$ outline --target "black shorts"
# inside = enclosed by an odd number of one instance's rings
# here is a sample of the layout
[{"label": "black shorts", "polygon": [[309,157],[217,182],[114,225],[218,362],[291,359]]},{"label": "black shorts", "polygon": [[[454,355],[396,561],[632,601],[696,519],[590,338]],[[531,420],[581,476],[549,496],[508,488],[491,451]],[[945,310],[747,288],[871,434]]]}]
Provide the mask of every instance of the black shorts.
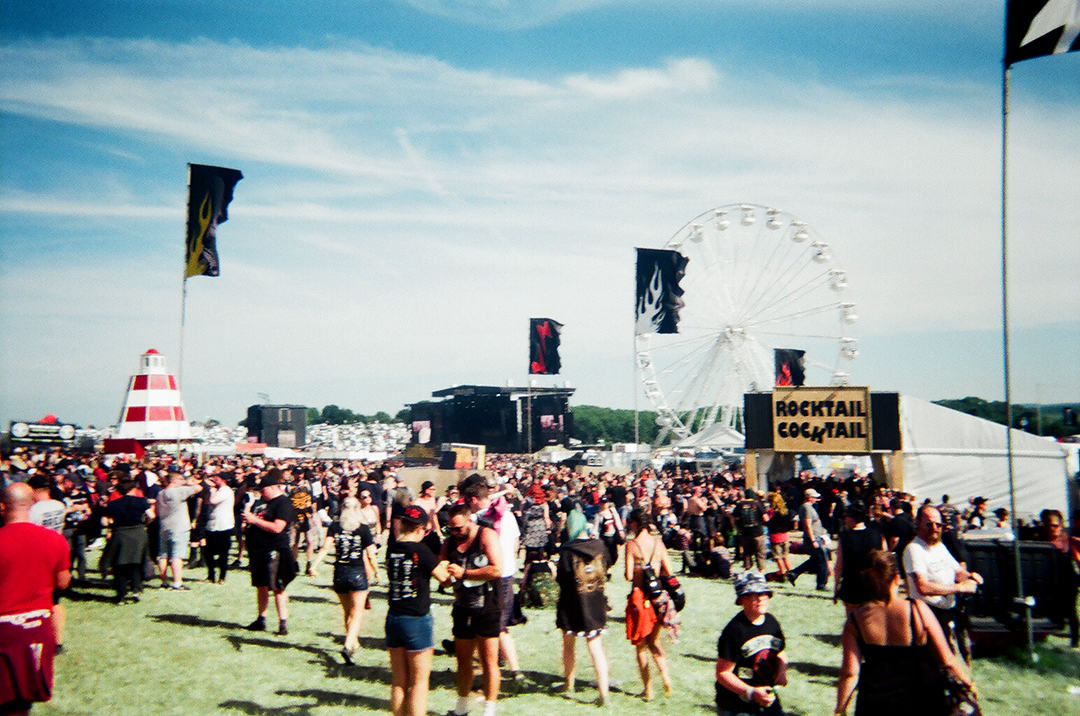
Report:
[{"label": "black shorts", "polygon": [[501,612],[493,609],[479,610],[471,610],[455,604],[452,609],[452,632],[455,639],[468,640],[479,638],[497,638],[503,629]]},{"label": "black shorts", "polygon": [[514,598],[515,598],[513,585],[514,577],[510,576],[495,580],[495,596],[500,612],[500,631],[507,631],[509,621],[512,615],[514,607]]},{"label": "black shorts", "polygon": [[289,550],[249,550],[249,554],[251,581],[252,587],[269,587],[276,592],[283,591],[286,587],[295,577],[297,573],[297,565]]},{"label": "black shorts", "polygon": [[364,591],[368,590],[369,586],[365,567],[340,566],[336,566],[334,571],[333,580],[333,590],[338,594],[345,594]]}]

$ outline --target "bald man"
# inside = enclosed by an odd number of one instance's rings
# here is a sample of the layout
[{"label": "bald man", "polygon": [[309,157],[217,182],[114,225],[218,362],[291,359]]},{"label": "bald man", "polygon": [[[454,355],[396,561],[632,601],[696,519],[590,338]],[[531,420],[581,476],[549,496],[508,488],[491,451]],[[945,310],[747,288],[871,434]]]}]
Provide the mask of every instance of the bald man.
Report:
[{"label": "bald man", "polygon": [[0,530],[0,658],[11,667],[0,671],[0,714],[28,714],[33,703],[50,700],[52,693],[55,638],[51,622],[52,590],[68,588],[71,580],[70,557],[66,540],[59,533],[29,522],[29,511],[35,501],[34,490],[24,483],[15,483],[4,489],[0,503],[4,523]]}]

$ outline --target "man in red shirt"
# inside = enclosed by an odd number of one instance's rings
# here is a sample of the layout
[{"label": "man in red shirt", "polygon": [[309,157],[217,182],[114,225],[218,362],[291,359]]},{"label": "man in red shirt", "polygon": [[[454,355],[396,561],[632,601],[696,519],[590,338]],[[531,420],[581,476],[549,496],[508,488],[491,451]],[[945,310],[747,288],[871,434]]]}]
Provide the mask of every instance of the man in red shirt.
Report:
[{"label": "man in red shirt", "polygon": [[0,503],[4,523],[0,530],[0,714],[28,714],[33,702],[50,700],[52,692],[55,639],[50,618],[53,589],[67,589],[71,580],[69,549],[66,540],[56,532],[29,522],[29,510],[34,502],[34,491],[26,483],[15,483],[4,489]]}]

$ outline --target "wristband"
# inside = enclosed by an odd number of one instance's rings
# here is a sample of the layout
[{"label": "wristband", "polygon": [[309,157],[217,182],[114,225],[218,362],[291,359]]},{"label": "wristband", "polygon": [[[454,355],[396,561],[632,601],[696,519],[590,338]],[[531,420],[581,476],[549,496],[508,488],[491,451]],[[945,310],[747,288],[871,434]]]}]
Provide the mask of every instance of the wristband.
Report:
[{"label": "wristband", "polygon": [[744,697],[744,700],[748,702],[752,702],[754,693],[754,687],[750,685],[747,685]]}]

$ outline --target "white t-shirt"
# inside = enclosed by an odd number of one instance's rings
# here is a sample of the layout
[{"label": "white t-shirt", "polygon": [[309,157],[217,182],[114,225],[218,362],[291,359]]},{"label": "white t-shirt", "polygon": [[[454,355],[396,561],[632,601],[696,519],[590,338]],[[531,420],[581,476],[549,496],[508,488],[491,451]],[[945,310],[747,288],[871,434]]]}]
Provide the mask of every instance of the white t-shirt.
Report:
[{"label": "white t-shirt", "polygon": [[66,504],[57,500],[50,499],[35,502],[30,508],[28,516],[29,522],[36,524],[61,533],[65,524]]},{"label": "white t-shirt", "polygon": [[218,532],[232,530],[235,526],[234,501],[232,488],[224,484],[221,488],[211,487],[209,500],[210,510],[206,526],[207,531]]},{"label": "white t-shirt", "polygon": [[930,547],[922,538],[917,537],[905,548],[903,560],[907,577],[909,593],[913,596],[936,608],[949,610],[955,606],[955,594],[945,595],[925,596],[918,591],[913,575],[921,574],[929,581],[946,585],[956,584],[956,573],[960,566],[942,542]]},{"label": "white t-shirt", "polygon": [[481,516],[491,520],[499,538],[502,563],[501,577],[513,577],[516,573],[516,560],[520,531],[515,517],[511,511],[509,504],[504,497],[498,496],[491,504],[488,509],[478,515],[474,515],[474,520]]}]

